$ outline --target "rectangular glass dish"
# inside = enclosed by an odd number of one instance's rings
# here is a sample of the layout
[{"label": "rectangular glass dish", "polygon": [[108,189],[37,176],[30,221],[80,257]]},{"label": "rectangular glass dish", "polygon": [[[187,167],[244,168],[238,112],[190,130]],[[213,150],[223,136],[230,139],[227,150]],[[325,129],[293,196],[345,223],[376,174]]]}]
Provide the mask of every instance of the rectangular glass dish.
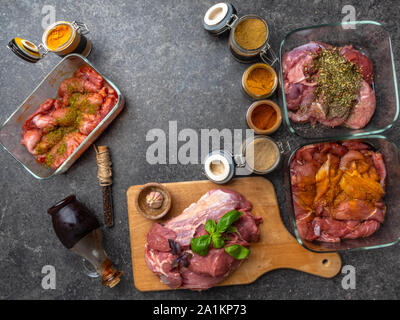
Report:
[{"label": "rectangular glass dish", "polygon": [[[62,59],[33,91],[28,97],[4,123],[0,128],[0,143],[23,167],[37,179],[46,179],[59,174],[63,173],[68,170],[71,166],[79,157],[98,137],[123,109],[125,100],[120,91],[108,78],[103,75],[86,59],[80,55],[76,54],[71,54]],[[59,168],[55,170],[40,163],[28,151],[25,146],[20,143],[22,127],[25,121],[37,108],[43,101],[50,97],[57,97],[58,88],[61,82],[67,78],[71,77],[76,70],[82,66],[89,66],[98,72],[104,79],[118,94],[118,101],[106,116]]]},{"label": "rectangular glass dish", "polygon": [[281,63],[279,78],[280,76],[281,103],[284,113],[284,118],[290,132],[295,134],[304,138],[317,139],[328,137],[337,137],[350,136],[359,137],[371,134],[379,134],[390,128],[397,119],[399,114],[399,100],[395,68],[391,39],[389,35],[380,23],[372,21],[358,21],[354,22],[327,24],[301,28],[292,31],[287,34],[281,43],[280,50],[280,62],[284,54],[299,46],[303,45],[311,41],[321,41],[336,46],[352,45],[363,53],[372,61],[373,65],[374,80],[373,87],[376,97],[376,110],[371,120],[364,128],[357,130],[352,129],[342,126],[332,128],[318,123],[315,127],[309,123],[296,123],[289,119],[284,88],[283,68]]},{"label": "rectangular glass dish", "polygon": [[[387,173],[385,194],[383,200],[387,208],[385,218],[379,229],[369,237],[354,239],[350,239],[342,240],[338,243],[330,243],[315,241],[311,242],[303,239],[299,236],[295,215],[292,190],[290,175],[290,162],[297,150],[311,143],[304,144],[299,146],[286,157],[284,165],[285,184],[287,201],[289,207],[292,230],[296,237],[298,242],[305,248],[314,252],[332,252],[346,250],[361,250],[385,247],[392,245],[400,241],[400,183],[400,170],[399,149],[395,144],[389,141],[386,137],[378,135],[372,135],[367,137],[357,140],[368,144],[381,153],[383,157]],[[355,139],[324,139],[314,143],[342,141]]]}]

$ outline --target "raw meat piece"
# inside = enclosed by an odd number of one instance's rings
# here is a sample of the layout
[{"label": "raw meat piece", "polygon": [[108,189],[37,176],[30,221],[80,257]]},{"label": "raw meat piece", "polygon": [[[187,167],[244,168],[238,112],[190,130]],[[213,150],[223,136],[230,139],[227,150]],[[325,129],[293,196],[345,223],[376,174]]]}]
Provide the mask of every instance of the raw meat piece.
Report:
[{"label": "raw meat piece", "polygon": [[75,71],[74,75],[75,77],[90,81],[91,82],[97,86],[95,87],[102,88],[104,84],[104,80],[102,76],[98,74],[95,70],[88,66],[82,66]]},{"label": "raw meat piece", "polygon": [[210,191],[200,198],[198,202],[194,203],[184,210],[182,214],[172,219],[165,224],[165,227],[171,229],[177,234],[176,241],[183,247],[188,247],[198,228],[206,223],[207,220],[212,219],[217,221],[226,213],[233,210],[239,210],[243,212],[251,210],[252,206],[243,196],[236,192],[228,189],[215,189]]},{"label": "raw meat piece", "polygon": [[376,105],[376,98],[375,94],[369,84],[365,81],[363,81],[359,96],[357,100],[357,104],[353,108],[350,115],[345,122],[345,125],[353,129],[360,129],[364,127],[368,124],[372,117],[375,111]]},{"label": "raw meat piece", "polygon": [[33,129],[26,131],[22,138],[21,143],[25,145],[29,152],[33,154],[35,153],[35,150],[34,150],[36,146],[40,141],[42,137],[42,135],[41,130],[36,129]]},{"label": "raw meat piece", "polygon": [[[205,234],[204,226],[207,220],[212,219],[217,222],[226,213],[233,210],[240,210],[243,214],[233,225],[238,229],[238,233],[228,234],[226,244],[238,244],[248,247],[250,242],[259,241],[260,231],[258,227],[262,220],[260,217],[255,217],[249,212],[252,207],[251,203],[238,193],[228,189],[215,189],[208,192],[200,198],[198,202],[192,204],[178,216],[161,225],[156,223],[152,226],[147,235],[147,242],[145,250],[145,259],[148,266],[163,282],[173,288],[181,287],[196,290],[208,289],[222,281],[241,264],[242,260],[236,260],[225,252],[224,248],[217,249],[212,247],[204,257],[192,252],[190,248],[190,242],[192,238]],[[191,257],[187,266],[172,267],[172,263],[179,255],[172,255],[169,245],[168,239],[173,240],[179,244],[182,250],[179,256],[185,254]]]},{"label": "raw meat piece", "polygon": [[355,49],[352,45],[348,45],[341,48],[340,53],[342,55],[349,61],[357,65],[359,68],[362,74],[364,80],[370,85],[372,84],[373,78],[373,66],[371,60],[359,51]]},{"label": "raw meat piece", "polygon": [[74,151],[108,114],[118,101],[118,95],[104,80],[97,72],[88,66],[80,67],[74,74],[74,77],[62,81],[58,90],[59,97],[56,99],[49,98],[42,103],[33,114],[29,116],[23,125],[21,143],[25,145],[30,153],[35,155],[36,159],[55,169],[59,167]]},{"label": "raw meat piece", "polygon": [[283,55],[282,62],[285,97],[289,117],[293,122],[300,123],[311,122],[312,126],[318,122],[326,126],[333,127],[344,125],[352,129],[360,129],[367,125],[375,111],[375,94],[370,86],[372,79],[373,73],[371,60],[350,45],[340,48],[340,53],[349,61],[357,65],[361,71],[363,79],[360,91],[357,100],[357,104],[351,108],[344,108],[338,115],[336,111],[334,118],[330,113],[329,105],[326,104],[321,97],[316,97],[315,92],[319,71],[314,69],[314,60],[321,50],[325,50],[334,49],[330,45],[320,42],[311,41],[311,42],[293,49]]}]

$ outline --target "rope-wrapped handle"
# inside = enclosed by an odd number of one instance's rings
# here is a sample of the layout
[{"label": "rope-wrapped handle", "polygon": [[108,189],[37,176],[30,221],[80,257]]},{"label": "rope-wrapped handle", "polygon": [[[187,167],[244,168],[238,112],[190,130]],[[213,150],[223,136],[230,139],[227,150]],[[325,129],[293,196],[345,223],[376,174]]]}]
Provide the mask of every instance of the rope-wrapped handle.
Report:
[{"label": "rope-wrapped handle", "polygon": [[94,146],[94,147],[96,151],[96,157],[98,168],[98,178],[100,186],[108,186],[112,184],[112,164],[107,146],[100,146],[96,148],[96,146]]}]

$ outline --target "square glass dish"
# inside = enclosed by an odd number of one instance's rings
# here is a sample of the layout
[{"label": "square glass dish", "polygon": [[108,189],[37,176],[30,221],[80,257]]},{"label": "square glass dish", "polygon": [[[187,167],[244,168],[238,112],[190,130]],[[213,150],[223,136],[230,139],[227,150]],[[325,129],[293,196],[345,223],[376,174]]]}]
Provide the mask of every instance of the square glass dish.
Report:
[{"label": "square glass dish", "polygon": [[361,139],[325,139],[312,143],[330,142],[350,140],[357,140],[368,144],[381,153],[385,164],[387,173],[385,194],[383,200],[387,209],[384,220],[379,229],[374,233],[368,237],[355,239],[346,239],[336,243],[331,243],[315,241],[311,242],[303,239],[299,236],[295,215],[291,182],[290,175],[290,161],[298,150],[303,147],[310,144],[303,144],[290,153],[285,159],[284,168],[286,195],[289,208],[291,225],[298,242],[305,248],[314,252],[333,252],[345,250],[361,250],[379,248],[390,246],[400,242],[400,183],[400,169],[399,150],[397,146],[385,137],[380,135],[372,135]]},{"label": "square glass dish", "polygon": [[[37,179],[45,179],[63,173],[68,170],[71,166],[79,157],[97,138],[116,117],[120,112],[124,106],[124,98],[118,88],[108,79],[103,75],[86,59],[80,55],[76,54],[70,54],[61,60],[8,119],[4,123],[0,128],[0,143],[23,167]],[[104,79],[118,94],[118,101],[106,116],[59,168],[55,170],[40,163],[28,152],[25,146],[20,143],[22,127],[25,121],[36,109],[43,101],[50,97],[56,97],[59,85],[64,80],[72,76],[75,71],[82,66],[90,66],[100,74]]]},{"label": "square glass dish", "polygon": [[281,63],[280,69],[281,105],[283,106],[284,118],[290,132],[295,134],[304,138],[317,139],[328,137],[337,137],[350,136],[359,137],[371,134],[379,134],[390,128],[397,119],[399,114],[399,100],[395,68],[394,60],[390,36],[380,23],[372,21],[358,21],[354,22],[327,24],[301,28],[292,31],[287,34],[281,43],[280,50],[280,62],[284,54],[299,46],[303,45],[311,41],[321,41],[336,46],[352,45],[363,53],[372,61],[374,77],[373,87],[376,97],[376,110],[371,120],[364,128],[356,130],[341,126],[332,128],[318,123],[315,127],[308,123],[296,123],[289,119],[286,98],[284,92],[283,68]]}]

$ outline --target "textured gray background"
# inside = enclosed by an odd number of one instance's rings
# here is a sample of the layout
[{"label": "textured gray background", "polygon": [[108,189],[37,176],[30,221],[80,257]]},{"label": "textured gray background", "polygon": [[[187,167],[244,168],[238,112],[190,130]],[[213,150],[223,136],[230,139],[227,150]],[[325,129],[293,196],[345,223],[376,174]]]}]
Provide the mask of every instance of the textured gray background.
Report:
[{"label": "textured gray background", "polygon": [[[202,179],[201,167],[194,165],[174,165],[152,166],[146,162],[145,153],[150,143],[145,141],[146,132],[152,128],[168,129],[168,120],[178,120],[178,128],[246,128],[244,116],[250,103],[239,90],[242,73],[247,66],[237,62],[230,56],[226,37],[213,38],[202,29],[202,17],[207,9],[216,0],[198,1],[0,1],[1,12],[0,81],[0,93],[1,99],[0,124],[8,117],[59,60],[57,56],[51,54],[35,65],[29,64],[12,55],[6,47],[7,41],[18,35],[37,42],[41,39],[41,10],[44,4],[55,5],[57,20],[84,21],[90,26],[94,50],[89,59],[101,71],[116,83],[126,97],[126,108],[97,141],[109,146],[112,153],[114,172],[113,190],[115,215],[115,228],[104,231],[106,252],[126,272],[121,283],[114,289],[103,289],[98,279],[91,279],[83,275],[79,259],[64,249],[54,234],[46,208],[73,192],[102,218],[101,192],[97,185],[94,149],[87,150],[66,174],[44,181],[36,181],[5,151],[0,151],[0,298],[15,299],[193,299],[305,299],[362,299],[398,299],[400,295],[400,245],[378,250],[341,254],[344,264],[355,265],[357,272],[357,289],[345,291],[341,285],[342,273],[332,279],[324,279],[292,270],[277,270],[264,275],[251,285],[214,288],[204,292],[177,291],[144,293],[137,291],[133,285],[126,201],[126,191],[129,186],[153,181],[164,182]],[[272,46],[277,49],[282,38],[288,31],[302,26],[341,21],[343,4],[354,4],[358,20],[369,19],[382,22],[391,35],[396,59],[396,67],[399,72],[399,1],[264,1],[233,1],[241,14],[256,13],[264,17],[270,24]],[[57,273],[57,290],[43,290],[41,286],[41,268],[48,264],[55,266]],[[269,176],[276,189],[283,219],[287,221],[282,172],[277,172]],[[290,136],[286,128],[282,127],[273,137],[282,141],[289,139],[292,145],[300,143],[300,139]],[[399,145],[399,124],[386,134]]]}]

